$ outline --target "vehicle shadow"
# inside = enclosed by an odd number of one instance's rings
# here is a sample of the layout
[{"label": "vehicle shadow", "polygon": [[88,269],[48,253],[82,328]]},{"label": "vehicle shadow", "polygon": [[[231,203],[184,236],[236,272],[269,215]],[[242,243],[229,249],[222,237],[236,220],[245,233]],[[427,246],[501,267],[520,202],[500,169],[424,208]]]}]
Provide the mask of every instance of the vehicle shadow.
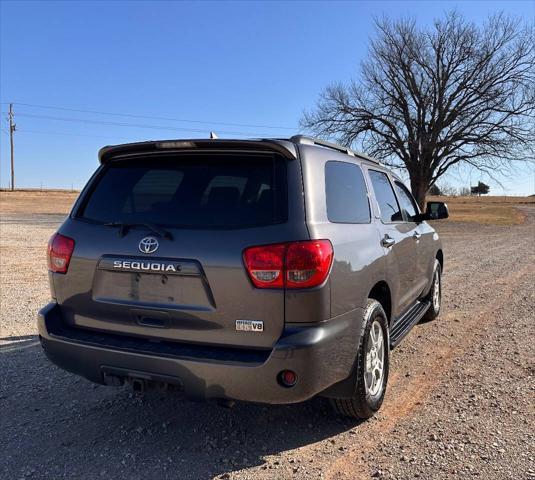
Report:
[{"label": "vehicle shadow", "polygon": [[97,477],[138,479],[155,478],[204,479],[258,466],[272,472],[273,478],[280,478],[277,461],[269,461],[269,456],[315,443],[356,427],[358,422],[335,417],[325,399],[314,399],[299,405],[267,406],[240,403],[230,410],[212,403],[197,403],[186,400],[180,394],[150,391],[143,395],[135,394],[127,387],[106,387],[97,385],[58,369],[47,360],[40,347],[1,352],[0,410],[3,418],[0,433],[0,447],[5,459],[0,470],[7,478],[49,478],[65,475],[69,478],[93,478]]}]

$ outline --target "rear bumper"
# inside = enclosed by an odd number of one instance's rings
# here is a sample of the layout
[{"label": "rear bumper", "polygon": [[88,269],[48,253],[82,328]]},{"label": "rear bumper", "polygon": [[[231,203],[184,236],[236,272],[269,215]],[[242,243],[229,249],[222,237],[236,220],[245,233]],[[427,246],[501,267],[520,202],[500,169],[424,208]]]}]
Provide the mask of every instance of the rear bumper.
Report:
[{"label": "rear bumper", "polygon": [[[135,340],[81,330],[65,328],[62,324],[60,306],[51,302],[38,313],[38,325],[41,343],[49,359],[59,367],[99,383],[105,383],[105,374],[167,382],[179,385],[188,397],[202,399],[224,398],[243,401],[278,404],[301,402],[310,398],[349,376],[355,359],[359,339],[363,311],[359,308],[347,314],[313,326],[287,326],[272,350],[268,352],[243,351],[236,349],[207,348],[204,356],[203,350],[172,344],[158,351],[148,351],[143,339]],[[290,369],[297,373],[298,379],[297,384],[290,388],[282,387],[277,380],[277,375],[283,369]]]}]

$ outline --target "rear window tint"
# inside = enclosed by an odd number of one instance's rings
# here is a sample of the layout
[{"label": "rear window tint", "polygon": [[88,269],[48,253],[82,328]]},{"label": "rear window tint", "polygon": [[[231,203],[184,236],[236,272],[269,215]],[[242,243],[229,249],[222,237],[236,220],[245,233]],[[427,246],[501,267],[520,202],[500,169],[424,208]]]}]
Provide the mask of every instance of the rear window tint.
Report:
[{"label": "rear window tint", "polygon": [[245,156],[224,154],[214,155],[195,154],[177,157],[167,157],[117,161],[106,166],[98,177],[77,213],[77,217],[99,223],[117,222],[126,223],[150,223],[170,227],[199,228],[235,228],[283,223],[287,220],[286,160],[278,156]]},{"label": "rear window tint", "polygon": [[362,172],[359,166],[345,162],[335,161],[328,161],[325,165],[326,199],[327,207],[327,213],[329,221],[335,223],[370,223],[370,212],[366,186]]},{"label": "rear window tint", "polygon": [[237,188],[242,196],[247,181],[247,177],[227,176],[222,175],[213,178],[208,186],[204,192],[201,204],[207,204],[210,197],[214,189],[229,187],[232,188]]},{"label": "rear window tint", "polygon": [[179,187],[183,177],[183,172],[179,171],[159,170],[154,169],[149,171],[139,179],[132,189],[132,201],[125,206],[125,211],[131,213],[137,211],[149,211],[154,203],[170,201]]}]

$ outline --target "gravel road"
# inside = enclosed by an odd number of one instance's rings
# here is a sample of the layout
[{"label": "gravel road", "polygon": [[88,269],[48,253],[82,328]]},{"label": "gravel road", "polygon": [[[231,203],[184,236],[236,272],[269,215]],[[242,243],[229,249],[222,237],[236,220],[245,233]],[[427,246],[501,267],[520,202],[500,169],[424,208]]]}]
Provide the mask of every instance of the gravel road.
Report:
[{"label": "gravel road", "polygon": [[449,479],[453,478],[518,479],[535,478],[534,447],[534,369],[533,340],[535,333],[535,208],[521,207],[527,221],[521,226],[503,227],[445,222],[437,226],[445,244],[444,309],[436,321],[418,325],[394,352],[388,391],[383,408],[377,417],[364,423],[335,418],[322,398],[299,405],[270,407],[240,404],[229,410],[210,403],[191,403],[174,394],[151,393],[141,397],[127,389],[98,386],[60,370],[48,362],[36,341],[35,311],[49,300],[44,250],[48,238],[61,219],[61,215],[3,215],[0,224],[0,477],[8,479],[29,478],[205,479],[214,478],[239,479],[353,479],[378,478],[401,479]]}]

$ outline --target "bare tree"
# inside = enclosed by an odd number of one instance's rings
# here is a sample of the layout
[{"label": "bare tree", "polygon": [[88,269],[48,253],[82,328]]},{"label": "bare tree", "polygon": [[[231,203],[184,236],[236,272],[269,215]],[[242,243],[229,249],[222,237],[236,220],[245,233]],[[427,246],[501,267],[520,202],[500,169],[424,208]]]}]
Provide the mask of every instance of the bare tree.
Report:
[{"label": "bare tree", "polygon": [[463,197],[472,195],[471,194],[471,190],[470,187],[468,187],[464,186],[459,188],[459,195]]},{"label": "bare tree", "polygon": [[447,182],[441,181],[439,187],[440,190],[442,195],[449,196],[457,196],[458,192],[458,189]]},{"label": "bare tree", "polygon": [[304,113],[300,125],[318,135],[336,139],[348,146],[354,145],[392,165],[408,169],[412,191],[422,209],[427,191],[451,166],[464,163],[492,175],[509,167],[512,161],[532,159],[535,149],[535,65],[534,28],[501,14],[490,17],[483,26],[479,27],[467,21],[456,12],[450,12],[444,19],[436,20],[431,28],[419,28],[414,20],[393,21],[386,19],[376,21],[376,38],[372,40],[368,57],[361,63],[361,75],[348,85],[334,84],[323,92],[314,110]]}]

